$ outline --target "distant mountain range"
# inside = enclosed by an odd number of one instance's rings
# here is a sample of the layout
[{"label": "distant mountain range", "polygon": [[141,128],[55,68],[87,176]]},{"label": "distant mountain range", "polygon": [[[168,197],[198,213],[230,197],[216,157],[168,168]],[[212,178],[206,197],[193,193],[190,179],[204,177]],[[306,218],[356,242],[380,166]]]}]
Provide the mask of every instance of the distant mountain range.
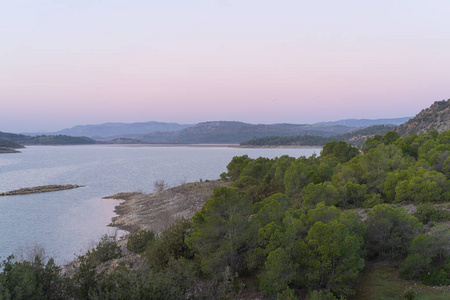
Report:
[{"label": "distant mountain range", "polygon": [[[59,135],[80,136],[84,136],[101,140],[111,140],[117,138],[138,136],[158,131],[165,132],[169,132],[178,131],[186,128],[196,126],[193,124],[186,124],[168,123],[152,121],[148,122],[124,123],[108,123],[93,125],[78,125],[74,127],[65,129],[55,132],[45,133],[45,135]],[[29,135],[41,135],[44,133],[25,133]]]},{"label": "distant mountain range", "polygon": [[126,123],[107,123],[95,125],[80,125],[51,133],[46,133],[46,135],[54,135],[83,136],[92,138],[98,141],[104,142],[123,143],[128,141],[134,143],[173,143],[177,144],[202,143],[238,143],[255,138],[271,136],[282,136],[309,135],[329,137],[352,132],[359,129],[377,124],[398,124],[406,121],[410,118],[399,118],[395,119],[377,119],[373,120],[365,119],[358,120],[354,119],[349,119],[332,122],[324,122],[313,124],[252,124],[240,122],[228,121],[223,121],[205,122],[197,124],[187,124],[169,123],[150,121],[152,122]]},{"label": "distant mountain range", "polygon": [[450,130],[450,99],[435,102],[428,108],[424,109],[413,118],[386,119],[372,120],[345,120],[333,122],[325,122],[317,124],[338,124],[357,125],[382,122],[391,123],[396,123],[406,120],[406,122],[397,126],[389,125],[376,125],[363,128],[350,133],[334,136],[330,138],[316,135],[312,136],[301,135],[288,137],[275,136],[252,139],[241,144],[251,146],[274,146],[305,145],[322,145],[331,140],[342,140],[357,145],[361,145],[369,137],[376,135],[383,135],[390,130],[396,130],[402,137],[414,134],[428,133],[433,130],[441,132]]},{"label": "distant mountain range", "polygon": [[155,132],[135,138],[147,143],[173,143],[178,144],[201,143],[239,143],[257,137],[271,136],[275,135],[280,136],[303,135],[305,134],[325,136],[330,136],[350,132],[357,129],[344,126],[326,125],[309,125],[287,124],[274,124],[270,125],[260,124],[257,125],[239,122],[222,121],[216,122],[208,122],[200,123],[194,126],[175,132]]},{"label": "distant mountain range", "polygon": [[377,125],[400,125],[406,122],[412,118],[413,117],[404,117],[402,118],[379,119],[348,119],[331,122],[321,122],[313,124],[315,125],[339,125],[351,127],[365,127]]},{"label": "distant mountain range", "polygon": [[257,138],[271,137],[314,136],[328,138],[345,134],[349,136],[353,132],[367,127],[372,124],[397,124],[410,118],[398,118],[394,119],[361,120],[351,119],[332,122],[324,122],[313,124],[253,124],[230,121],[221,121],[205,122],[194,125],[190,124],[167,123],[154,121],[133,123],[107,123],[95,125],[80,125],[51,133],[17,134],[0,132],[0,139],[4,139],[2,143],[6,145],[10,141],[18,144],[29,145],[62,145],[108,143],[144,143],[199,144],[203,143],[236,144]]}]

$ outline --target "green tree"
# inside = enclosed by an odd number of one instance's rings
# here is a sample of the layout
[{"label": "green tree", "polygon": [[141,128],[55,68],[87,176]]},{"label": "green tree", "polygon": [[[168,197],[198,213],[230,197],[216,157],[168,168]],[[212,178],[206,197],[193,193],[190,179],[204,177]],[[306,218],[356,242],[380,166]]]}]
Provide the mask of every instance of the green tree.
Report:
[{"label": "green tree", "polygon": [[301,264],[305,269],[304,275],[307,280],[307,286],[311,289],[328,289],[338,295],[347,296],[355,293],[350,287],[351,282],[355,279],[364,266],[364,260],[360,255],[362,246],[358,237],[352,234],[343,224],[336,220],[334,220],[327,224],[320,222],[316,222],[310,229],[307,236],[301,246]]},{"label": "green tree", "polygon": [[430,233],[417,236],[412,242],[409,249],[410,253],[403,263],[401,264],[400,269],[402,276],[409,279],[419,279],[424,283],[434,285],[446,285],[450,284],[450,252],[448,248],[450,241],[450,229],[446,226],[439,226],[433,228]]},{"label": "green tree", "polygon": [[270,295],[274,295],[288,288],[289,284],[295,279],[296,275],[296,270],[297,266],[291,260],[287,252],[281,248],[277,248],[268,255],[267,260],[265,264],[264,270],[258,277],[260,281],[260,287],[266,294]]},{"label": "green tree", "polygon": [[320,155],[324,157],[330,155],[334,155],[337,159],[339,163],[343,163],[348,161],[359,154],[359,150],[355,147],[343,141],[332,141],[325,144]]},{"label": "green tree", "polygon": [[303,199],[302,203],[304,207],[308,208],[312,208],[316,206],[320,202],[324,202],[328,206],[335,205],[339,203],[340,197],[339,191],[337,190],[331,182],[325,182],[317,184],[311,183],[304,189],[302,199]]},{"label": "green tree", "polygon": [[192,229],[192,221],[183,218],[176,221],[162,232],[148,245],[144,254],[149,265],[156,271],[160,271],[164,269],[172,258],[176,260],[182,258],[191,258],[192,254],[185,242],[186,237],[188,236],[188,232]]},{"label": "green tree", "polygon": [[136,253],[143,253],[147,247],[149,243],[153,241],[155,236],[154,232],[153,231],[143,230],[137,230],[133,232],[128,236],[128,238],[126,248],[130,251]]},{"label": "green tree", "polygon": [[368,213],[368,217],[366,223],[368,227],[366,237],[366,243],[365,247],[368,252],[369,257],[374,258],[376,257],[398,259],[406,256],[408,247],[411,240],[420,232],[422,225],[419,221],[402,208],[395,208],[385,204],[381,204],[374,207],[373,210]]},{"label": "green tree", "polygon": [[31,261],[14,261],[13,255],[11,256],[0,264],[1,273],[0,274],[0,299],[68,299],[73,297],[72,288],[67,278],[60,276],[61,269],[55,264],[52,258],[45,263],[38,255]]},{"label": "green tree", "polygon": [[285,190],[287,195],[294,198],[300,196],[302,191],[308,184],[313,183],[320,183],[321,179],[317,171],[317,159],[314,157],[307,158],[301,157],[291,164],[289,168],[286,172],[284,180]]},{"label": "green tree", "polygon": [[208,200],[201,211],[195,214],[193,220],[193,230],[190,236],[186,237],[186,243],[191,249],[195,250],[201,262],[203,273],[215,276],[229,266],[233,274],[244,267],[244,257],[250,246],[249,244],[256,244],[256,234],[250,226],[249,217],[252,213],[252,205],[242,192],[235,188],[220,187],[215,190],[211,199]]}]

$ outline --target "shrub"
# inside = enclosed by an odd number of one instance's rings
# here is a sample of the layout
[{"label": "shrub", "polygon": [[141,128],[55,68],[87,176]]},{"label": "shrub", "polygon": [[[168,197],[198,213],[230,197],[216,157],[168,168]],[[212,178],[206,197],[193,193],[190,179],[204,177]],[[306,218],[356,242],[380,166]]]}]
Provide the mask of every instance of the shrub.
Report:
[{"label": "shrub", "polygon": [[373,258],[377,257],[394,259],[406,257],[407,249],[412,239],[415,238],[422,228],[422,224],[415,218],[402,208],[395,208],[385,204],[381,204],[376,206],[368,214],[368,218],[366,222],[368,226],[366,237],[366,249],[368,252],[369,257]]},{"label": "shrub", "polygon": [[406,289],[403,295],[403,298],[407,300],[412,300],[416,299],[417,293],[413,288],[409,288],[407,289]]},{"label": "shrub", "polygon": [[144,252],[149,243],[153,241],[155,236],[154,232],[153,231],[143,230],[136,230],[129,235],[126,247],[128,250],[134,253],[138,253],[139,254]]},{"label": "shrub", "polygon": [[429,203],[425,203],[418,206],[414,216],[425,225],[431,221],[436,222],[440,222],[450,220],[450,212],[438,206],[434,206],[434,205]]},{"label": "shrub", "polygon": [[117,244],[116,240],[106,235],[104,235],[99,242],[95,248],[87,252],[86,256],[90,257],[93,261],[97,263],[97,264],[105,262],[109,260],[118,258],[122,257],[122,252],[120,248]]}]

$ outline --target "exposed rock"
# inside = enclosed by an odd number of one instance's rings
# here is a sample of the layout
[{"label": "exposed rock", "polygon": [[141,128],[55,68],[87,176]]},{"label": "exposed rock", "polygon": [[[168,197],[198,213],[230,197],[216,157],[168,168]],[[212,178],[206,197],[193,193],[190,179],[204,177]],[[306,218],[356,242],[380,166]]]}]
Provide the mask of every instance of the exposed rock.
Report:
[{"label": "exposed rock", "polygon": [[446,131],[450,129],[450,99],[448,100],[437,101],[430,107],[423,110],[412,119],[403,124],[399,126],[396,130],[402,137],[407,136],[413,134],[428,133],[432,130],[436,130],[440,132]]},{"label": "exposed rock", "polygon": [[65,185],[50,185],[33,187],[27,188],[23,188],[16,190],[0,193],[0,196],[23,195],[26,194],[40,193],[56,191],[72,189],[82,187],[84,186],[79,185],[72,185],[69,184]]},{"label": "exposed rock", "polygon": [[195,212],[200,210],[204,204],[212,195],[214,188],[227,185],[229,184],[221,181],[207,181],[203,182],[189,183],[155,193],[150,194],[134,193],[121,193],[104,198],[121,199],[126,200],[117,206],[115,211],[119,216],[113,218],[112,222],[109,226],[117,227],[131,232],[137,228],[151,230],[158,233],[170,225],[176,220],[182,218],[191,218]]}]

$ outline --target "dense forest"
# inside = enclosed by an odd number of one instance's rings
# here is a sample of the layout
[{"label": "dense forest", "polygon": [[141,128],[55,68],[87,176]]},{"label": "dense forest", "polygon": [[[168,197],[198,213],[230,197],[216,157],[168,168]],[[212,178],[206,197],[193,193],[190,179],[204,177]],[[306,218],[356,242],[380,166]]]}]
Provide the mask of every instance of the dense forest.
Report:
[{"label": "dense forest", "polygon": [[[394,262],[402,276],[429,285],[450,285],[450,230],[444,223],[450,219],[447,203],[450,199],[450,131],[413,135],[402,138],[394,131],[366,139],[362,151],[343,141],[327,142],[319,156],[293,158],[285,156],[273,159],[263,158],[251,159],[246,156],[234,157],[220,179],[231,182],[229,186],[217,188],[201,210],[190,220],[179,220],[158,235],[143,229],[130,234],[125,248],[121,248],[115,240],[106,237],[69,267],[62,270],[52,259],[46,260],[38,256],[30,260],[16,260],[12,257],[3,261],[0,276],[0,299],[218,299],[239,298],[246,293],[262,293],[268,299],[345,299],[355,294],[355,281],[367,264],[379,261]],[[121,260],[125,251],[136,253],[137,261]],[[416,211],[412,214],[404,208],[405,204],[413,205]],[[414,299],[414,291],[409,291],[409,299]]]},{"label": "dense forest", "polygon": [[356,146],[361,146],[367,138],[376,135],[383,135],[389,131],[393,130],[396,127],[392,125],[376,125],[360,129],[353,132],[332,136],[307,135],[285,136],[271,136],[251,139],[240,144],[242,146],[322,146],[331,141],[344,141]]}]

